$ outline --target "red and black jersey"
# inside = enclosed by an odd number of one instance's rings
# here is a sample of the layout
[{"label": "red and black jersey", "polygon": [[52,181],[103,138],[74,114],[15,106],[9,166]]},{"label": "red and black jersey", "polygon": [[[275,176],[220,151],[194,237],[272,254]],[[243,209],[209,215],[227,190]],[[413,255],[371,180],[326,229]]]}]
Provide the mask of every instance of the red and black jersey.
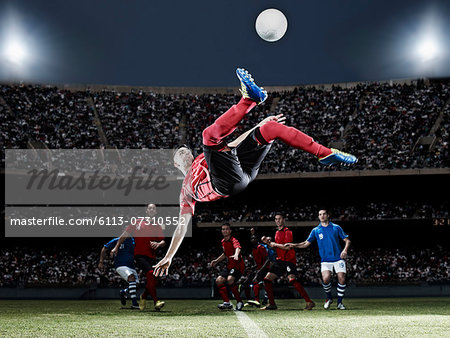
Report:
[{"label": "red and black jersey", "polygon": [[184,179],[180,196],[180,202],[181,214],[189,213],[194,214],[195,204],[197,201],[202,202],[207,202],[216,200],[222,198],[229,197],[216,192],[213,188],[207,163],[203,153],[196,158],[195,158],[188,173]]},{"label": "red and black jersey", "polygon": [[237,261],[232,258],[229,257],[233,255],[234,255],[236,248],[241,248],[239,241],[235,238],[231,236],[229,240],[222,239],[222,245],[224,253],[228,259],[227,268],[230,270],[234,268],[239,270],[242,274],[244,272],[245,268],[245,263],[240,253],[239,257],[239,261],[238,259]]},{"label": "red and black jersey", "polygon": [[[293,235],[291,230],[290,230],[286,227],[285,226],[282,230],[278,230],[275,235],[275,243],[281,244],[292,243],[293,241]],[[296,258],[295,251],[294,249],[286,250],[276,248],[277,256],[277,260],[280,260],[290,262],[296,264]]]},{"label": "red and black jersey", "polygon": [[135,246],[134,255],[142,255],[146,256],[150,258],[156,258],[156,251],[150,245],[150,241],[154,241],[159,242],[164,239],[163,232],[161,226],[148,223],[143,221],[137,224],[131,224],[124,230],[134,237],[135,242]]},{"label": "red and black jersey", "polygon": [[256,248],[253,248],[252,253],[253,258],[256,264],[256,269],[259,270],[264,264],[267,259],[268,255],[267,251],[264,246],[263,246],[259,244],[258,245]]}]

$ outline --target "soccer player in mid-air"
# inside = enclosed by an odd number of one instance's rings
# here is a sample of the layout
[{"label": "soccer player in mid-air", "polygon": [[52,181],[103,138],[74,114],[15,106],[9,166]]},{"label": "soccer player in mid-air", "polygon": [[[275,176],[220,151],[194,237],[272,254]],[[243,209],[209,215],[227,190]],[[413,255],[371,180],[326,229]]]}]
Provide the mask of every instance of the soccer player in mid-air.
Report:
[{"label": "soccer player in mid-air", "polygon": [[264,89],[256,85],[252,77],[246,70],[238,68],[236,72],[241,84],[242,99],[222,115],[211,125],[203,131],[203,153],[194,159],[192,152],[186,146],[182,146],[174,153],[174,164],[185,176],[180,197],[180,217],[178,226],[174,232],[170,246],[164,258],[155,265],[155,275],[167,274],[172,260],[180,245],[186,233],[188,225],[194,212],[195,202],[206,202],[228,197],[242,191],[256,178],[261,164],[271,147],[273,141],[277,139],[295,148],[303,150],[317,157],[320,163],[328,166],[336,164],[350,165],[357,162],[356,157],[338,150],[328,148],[314,141],[311,137],[292,127],[284,126],[285,118],[282,114],[267,117],[256,126],[243,134],[230,143],[224,142],[224,138],[233,132],[242,119],[258,104],[264,103],[268,95]]},{"label": "soccer player in mid-air", "polygon": [[233,307],[230,302],[225,282],[227,283],[237,302],[236,310],[241,311],[244,305],[240,296],[236,282],[238,281],[244,272],[245,268],[245,264],[241,254],[241,246],[239,242],[235,237],[231,236],[231,228],[229,223],[226,223],[221,226],[221,230],[223,238],[221,242],[223,249],[223,253],[209,264],[213,267],[223,260],[227,259],[227,268],[217,277],[216,282],[220,294],[223,300],[223,304],[218,305],[218,309],[225,310],[232,309]]},{"label": "soccer player in mid-air", "polygon": [[[135,242],[133,237],[126,238],[119,246],[117,253],[114,259],[114,264],[116,271],[124,280],[128,282],[128,288],[120,290],[120,296],[121,304],[125,307],[127,295],[128,293],[132,302],[131,309],[139,309],[139,305],[137,301],[136,290],[137,292],[138,275],[135,269],[134,262],[134,256]],[[114,248],[120,238],[114,238],[103,246],[100,255],[98,267],[101,271],[104,267],[104,260],[108,251]]]},{"label": "soccer player in mid-air", "polygon": [[[306,241],[296,244],[292,243],[287,245],[293,248],[308,248],[315,240],[317,242],[321,259],[321,271],[323,283],[323,287],[326,294],[326,300],[324,306],[325,309],[329,309],[332,302],[333,302],[331,290],[331,278],[333,270],[336,272],[338,280],[337,291],[338,298],[337,309],[344,310],[346,309],[342,302],[346,287],[346,263],[345,261],[350,243],[348,236],[339,225],[335,224],[329,220],[329,215],[327,209],[321,209],[318,216],[320,224],[312,230]],[[345,241],[345,247],[341,250],[340,240]]]}]

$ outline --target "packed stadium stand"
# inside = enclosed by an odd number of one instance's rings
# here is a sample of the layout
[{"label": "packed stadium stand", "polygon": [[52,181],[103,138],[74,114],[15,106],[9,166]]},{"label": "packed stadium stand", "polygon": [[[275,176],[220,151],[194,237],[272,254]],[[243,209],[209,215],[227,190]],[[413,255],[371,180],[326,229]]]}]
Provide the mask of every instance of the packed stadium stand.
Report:
[{"label": "packed stadium stand", "polygon": [[[447,83],[418,81],[410,83],[378,83],[360,84],[345,88],[334,86],[329,88],[311,87],[299,87],[289,91],[271,92],[268,100],[265,104],[254,109],[232,135],[230,139],[252,127],[269,114],[282,113],[286,115],[288,124],[296,127],[326,146],[333,146],[355,154],[360,158],[355,170],[422,168],[436,168],[449,167],[448,144],[448,116],[450,108],[450,87]],[[69,149],[89,149],[102,147],[133,148],[160,148],[169,149],[182,142],[186,142],[197,152],[201,152],[201,131],[238,100],[239,96],[232,94],[159,94],[136,89],[126,92],[119,92],[109,89],[98,91],[71,91],[54,87],[30,85],[1,85],[0,92],[1,141],[5,148],[43,147]],[[324,169],[309,155],[276,142],[261,168],[261,173],[276,173],[309,172],[340,169]]]}]

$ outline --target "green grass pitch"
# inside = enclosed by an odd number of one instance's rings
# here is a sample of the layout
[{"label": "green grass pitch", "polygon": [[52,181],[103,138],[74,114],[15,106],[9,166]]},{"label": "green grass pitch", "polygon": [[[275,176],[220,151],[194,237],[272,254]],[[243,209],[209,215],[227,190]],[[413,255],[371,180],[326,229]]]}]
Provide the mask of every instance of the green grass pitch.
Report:
[{"label": "green grass pitch", "polygon": [[[162,312],[155,312],[152,307],[143,311],[120,309],[119,301],[104,300],[92,301],[52,301],[0,300],[0,336],[104,336],[187,337],[247,337],[253,333],[246,332],[234,311],[220,311],[215,307],[220,301],[208,300],[168,300]],[[278,300],[278,311],[262,311],[258,309],[247,309],[243,312],[269,337],[326,337],[421,337],[425,336],[450,337],[450,298],[349,299],[344,302],[349,309],[342,311],[336,310],[334,303],[329,311],[323,310],[323,301],[318,299],[316,308],[311,311],[303,311],[304,302],[299,300]]]}]

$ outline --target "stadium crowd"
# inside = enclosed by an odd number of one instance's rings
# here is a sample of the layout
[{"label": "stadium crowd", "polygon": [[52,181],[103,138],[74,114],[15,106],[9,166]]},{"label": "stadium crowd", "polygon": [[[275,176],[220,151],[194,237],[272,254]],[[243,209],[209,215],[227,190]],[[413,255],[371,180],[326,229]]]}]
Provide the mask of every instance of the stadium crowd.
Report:
[{"label": "stadium crowd", "polygon": [[[272,210],[274,205],[279,209],[284,211],[288,220],[297,221],[316,221],[317,217],[317,212],[321,205],[289,200],[282,200],[258,201],[258,204],[252,203],[242,204],[234,200],[229,200],[225,206],[219,203],[209,204],[207,208],[200,205],[196,217],[196,221],[200,223],[222,223],[227,221],[236,222],[264,222],[273,221],[274,217],[274,213]],[[364,204],[352,202],[344,204],[338,201],[333,207],[333,217],[337,220],[353,221],[360,220],[415,219],[445,218],[449,217],[449,208],[448,201],[444,200],[432,202],[407,201],[370,201]]]},{"label": "stadium crowd", "polygon": [[[82,287],[91,286],[93,282],[98,287],[120,287],[123,281],[113,268],[112,261],[104,261],[108,268],[103,271],[98,270],[99,252],[95,251],[84,251],[77,253],[67,250],[57,251],[50,249],[25,249],[17,247],[8,249],[1,249],[0,254],[3,258],[0,262],[0,287]],[[450,283],[450,253],[443,248],[423,249],[358,249],[354,248],[348,258],[348,284],[378,284],[443,283]],[[206,250],[200,250],[188,247],[173,260],[170,276],[161,277],[159,285],[163,287],[210,287],[223,268],[222,264],[211,269],[208,263],[220,253],[220,248],[213,248]],[[319,259],[315,254],[315,248],[297,252],[297,267],[303,282],[307,285],[320,285],[320,268]],[[252,267],[253,261],[248,250],[243,249],[247,267]],[[281,278],[278,283],[287,284],[287,279]]]},{"label": "stadium crowd", "polygon": [[[360,170],[381,169],[449,167],[448,138],[450,85],[441,83],[426,84],[420,80],[412,84],[366,83],[350,88],[333,87],[329,89],[310,87],[301,87],[291,91],[270,93],[269,98],[264,104],[255,108],[229,138],[231,139],[256,124],[269,114],[282,113],[287,117],[286,124],[295,126],[324,145],[334,146],[355,154],[360,160],[355,168]],[[166,95],[138,90],[124,93],[108,90],[99,92],[62,90],[54,87],[25,85],[0,85],[0,119],[2,123],[0,135],[3,148],[27,148],[28,142],[41,142],[49,148],[74,149],[90,149],[104,147],[128,148],[132,149],[153,148],[169,149],[182,142],[187,142],[197,153],[201,152],[201,131],[222,113],[239,100],[239,96],[231,94],[175,95]],[[321,167],[314,158],[303,152],[290,148],[276,141],[261,169],[261,173],[304,172],[342,169]],[[433,146],[417,144],[421,137],[436,136]]]}]

